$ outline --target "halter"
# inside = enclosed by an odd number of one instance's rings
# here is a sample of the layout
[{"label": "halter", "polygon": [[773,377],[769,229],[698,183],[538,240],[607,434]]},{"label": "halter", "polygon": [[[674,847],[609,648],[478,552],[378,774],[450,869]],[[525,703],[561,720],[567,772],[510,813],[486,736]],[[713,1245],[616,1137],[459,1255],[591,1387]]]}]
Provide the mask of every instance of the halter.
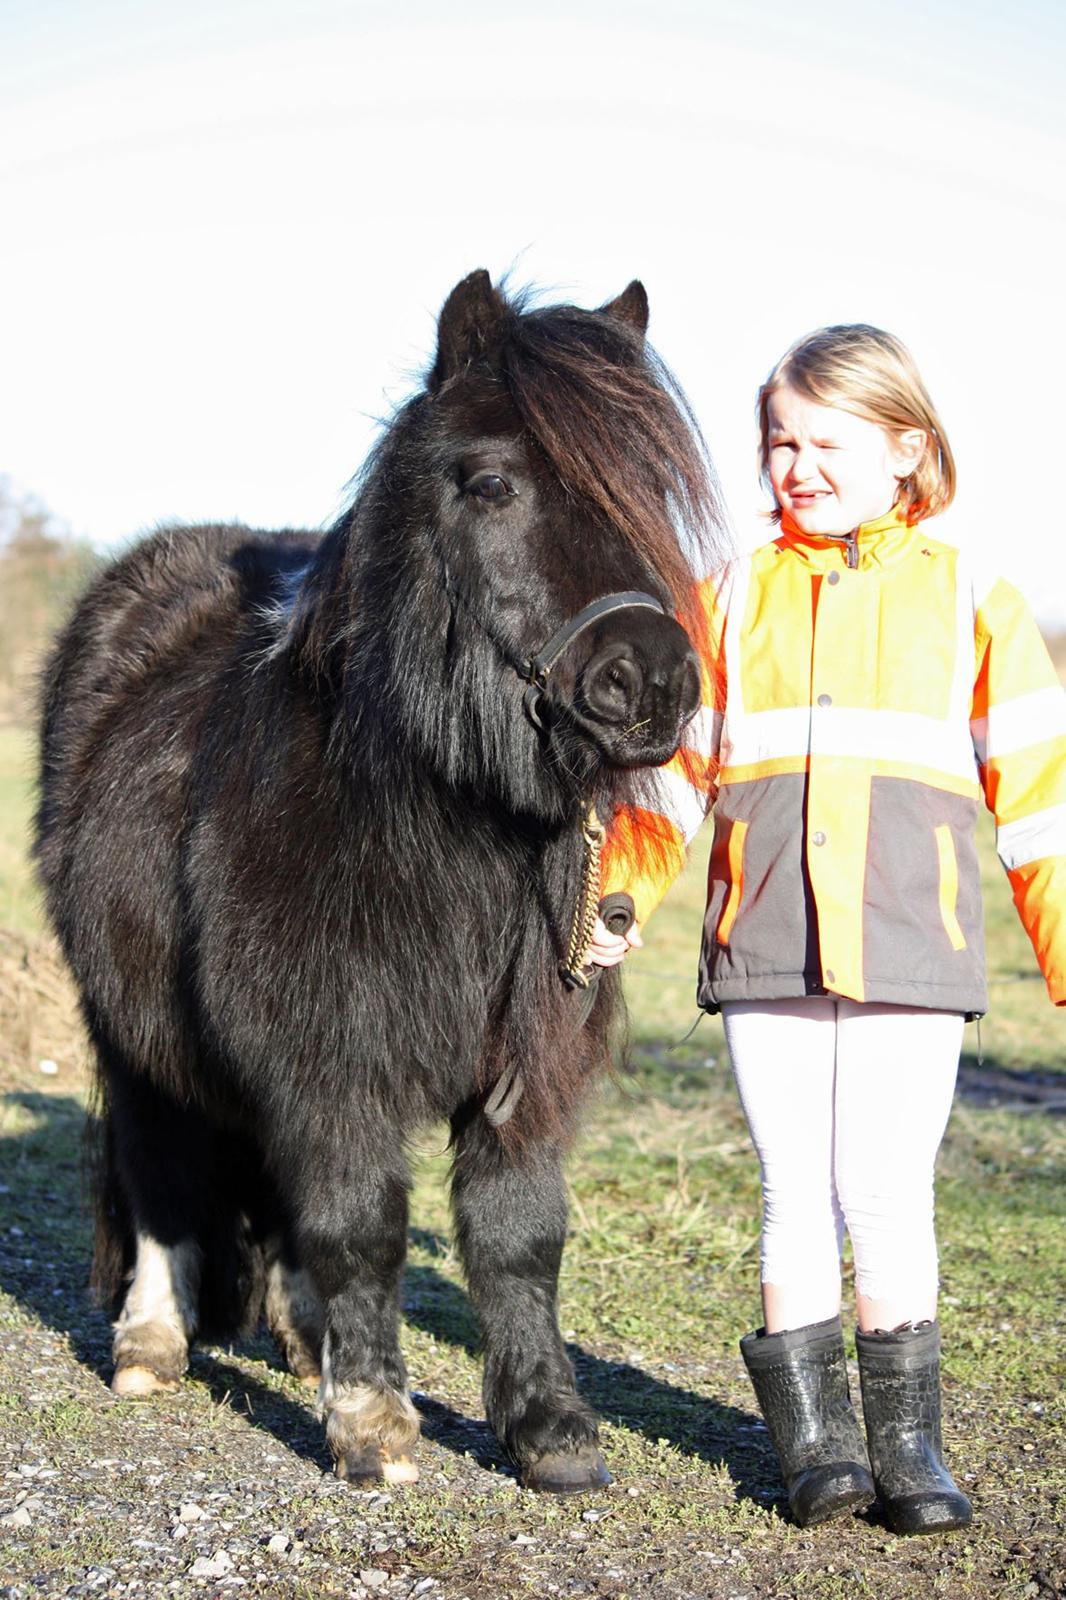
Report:
[{"label": "halter", "polygon": [[[607,834],[591,800],[581,804],[581,829],[583,845],[582,886],[573,914],[566,958],[559,964],[559,974],[567,989],[589,991],[581,1008],[581,1023],[587,1017],[597,985],[600,969],[585,967],[596,921],[600,911],[600,859]],[[621,591],[594,600],[561,626],[542,648],[521,663],[511,661],[517,672],[528,684],[523,700],[525,712],[535,728],[543,732],[541,706],[551,672],[568,646],[583,632],[602,618],[625,609],[649,609],[663,616],[667,611],[660,601],[645,591]],[[631,903],[625,895],[626,907],[613,907],[612,932],[626,933],[633,920]]]},{"label": "halter", "polygon": [[524,708],[529,719],[538,730],[544,730],[539,707],[548,686],[548,679],[559,658],[574,639],[600,619],[617,611],[632,608],[650,609],[662,615],[666,615],[665,608],[659,600],[644,591],[622,591],[602,597],[586,606],[571,619],[562,625],[541,649],[521,663],[512,662],[517,672],[529,685],[524,696]]},{"label": "halter", "polygon": [[[566,959],[559,965],[560,977],[568,989],[595,990],[599,969],[587,970],[586,963],[596,920],[600,910],[600,859],[607,834],[591,801],[582,802],[581,830],[584,849],[581,890],[573,915]],[[666,610],[658,599],[643,591],[621,591],[593,601],[562,626],[540,650],[515,669],[528,683],[523,702],[528,718],[538,730],[544,730],[540,710],[552,669],[571,642],[598,620],[619,610],[645,608],[665,616]],[[632,922],[632,913],[615,908],[613,932],[625,933]],[[583,1007],[582,1022],[591,1007],[591,995],[588,1006]]]}]

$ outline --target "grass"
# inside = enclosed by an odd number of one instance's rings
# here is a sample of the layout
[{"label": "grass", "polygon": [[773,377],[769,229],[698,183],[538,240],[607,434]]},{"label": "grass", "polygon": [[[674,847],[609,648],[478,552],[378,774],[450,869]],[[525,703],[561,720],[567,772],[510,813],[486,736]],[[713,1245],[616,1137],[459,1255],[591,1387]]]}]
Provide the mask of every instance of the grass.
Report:
[{"label": "grass", "polygon": [[[12,1365],[0,1374],[0,1450],[36,1452],[65,1475],[88,1473],[94,1458],[167,1459],[170,1500],[197,1496],[190,1469],[222,1489],[261,1474],[273,1527],[302,1528],[311,1569],[281,1569],[262,1589],[250,1570],[248,1593],[311,1597],[350,1593],[353,1568],[395,1564],[442,1579],[441,1595],[538,1600],[581,1583],[589,1594],[626,1597],[902,1597],[921,1592],[948,1600],[1031,1600],[1054,1593],[1065,1577],[1059,1541],[1066,1414],[1060,1311],[1052,1291],[1066,1267],[1061,1192],[1066,1143],[1062,1119],[957,1102],[941,1156],[938,1201],[942,1257],[947,1447],[979,1509],[974,1529],[953,1540],[895,1541],[875,1519],[800,1531],[783,1517],[777,1476],[735,1348],[758,1307],[758,1178],[715,1018],[696,1021],[694,990],[707,838],[627,963],[634,1067],[601,1093],[570,1164],[571,1229],[560,1289],[562,1323],[584,1390],[599,1410],[615,1488],[595,1500],[603,1518],[585,1522],[586,1500],[555,1502],[517,1493],[482,1418],[477,1333],[450,1238],[443,1134],[431,1131],[416,1149],[411,1241],[405,1296],[404,1351],[424,1415],[423,1482],[378,1508],[349,1493],[321,1500],[322,1435],[307,1396],[283,1373],[262,1336],[232,1351],[198,1349],[180,1394],[162,1406],[116,1407],[105,1396],[108,1327],[81,1294],[89,1243],[77,1176],[85,1078],[76,1056],[49,1047],[49,1016],[27,1032],[34,1046],[8,1068],[12,1091],[0,1104],[0,1343]],[[1061,1017],[1050,1008],[985,826],[981,835],[993,1003],[981,1040],[986,1061],[1014,1074],[1062,1072]],[[24,733],[0,729],[0,923],[32,943],[45,936],[25,854],[32,749]],[[84,1581],[90,1565],[129,1566],[133,1521],[0,1535],[0,1568],[24,1583],[45,1572],[52,1589]],[[178,1558],[146,1551],[137,1569],[173,1582]],[[133,1470],[109,1494],[141,1515]],[[62,1058],[58,1077],[41,1078],[35,1061],[46,1052]],[[382,1556],[367,1541],[394,1531],[399,1544]],[[161,1549],[171,1538],[165,1521],[150,1533]],[[974,1066],[975,1030],[967,1030],[967,1059]],[[236,1536],[254,1538],[237,1510]]]}]

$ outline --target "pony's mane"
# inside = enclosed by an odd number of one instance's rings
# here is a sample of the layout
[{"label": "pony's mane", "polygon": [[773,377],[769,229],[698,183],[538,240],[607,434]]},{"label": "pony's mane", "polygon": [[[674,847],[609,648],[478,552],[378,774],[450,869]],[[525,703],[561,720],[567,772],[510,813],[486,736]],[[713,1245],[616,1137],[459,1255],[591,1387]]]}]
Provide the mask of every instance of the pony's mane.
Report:
[{"label": "pony's mane", "polygon": [[681,619],[689,626],[692,618],[692,583],[728,560],[727,518],[719,485],[691,406],[672,374],[639,333],[618,317],[565,305],[528,310],[528,291],[510,297],[500,364],[509,397],[527,433],[569,495],[597,509],[612,528],[667,586]]}]

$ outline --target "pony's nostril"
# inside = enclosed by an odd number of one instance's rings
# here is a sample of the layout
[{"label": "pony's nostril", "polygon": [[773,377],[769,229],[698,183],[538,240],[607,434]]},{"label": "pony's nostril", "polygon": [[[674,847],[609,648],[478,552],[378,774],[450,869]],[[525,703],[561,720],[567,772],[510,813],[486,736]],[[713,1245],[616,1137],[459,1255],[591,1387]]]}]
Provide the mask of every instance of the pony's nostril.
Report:
[{"label": "pony's nostril", "polygon": [[694,653],[690,651],[681,668],[681,679],[679,695],[679,711],[681,719],[686,720],[694,714],[700,703],[700,678],[697,660]]},{"label": "pony's nostril", "polygon": [[596,715],[609,720],[622,720],[638,700],[643,688],[644,675],[636,661],[627,653],[612,653],[608,656],[598,658],[585,674],[582,685],[582,696],[588,709]]}]

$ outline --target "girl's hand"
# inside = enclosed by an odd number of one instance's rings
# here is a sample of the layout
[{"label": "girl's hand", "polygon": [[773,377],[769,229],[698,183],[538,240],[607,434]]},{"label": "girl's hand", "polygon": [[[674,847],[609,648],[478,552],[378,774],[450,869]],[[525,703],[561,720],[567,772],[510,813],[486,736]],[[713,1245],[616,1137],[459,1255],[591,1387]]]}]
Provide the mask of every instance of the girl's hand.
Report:
[{"label": "girl's hand", "polygon": [[592,940],[588,954],[588,960],[593,964],[604,967],[613,967],[621,962],[630,949],[642,947],[643,943],[638,925],[634,922],[625,935],[617,935],[610,932],[601,918],[597,917]]}]

